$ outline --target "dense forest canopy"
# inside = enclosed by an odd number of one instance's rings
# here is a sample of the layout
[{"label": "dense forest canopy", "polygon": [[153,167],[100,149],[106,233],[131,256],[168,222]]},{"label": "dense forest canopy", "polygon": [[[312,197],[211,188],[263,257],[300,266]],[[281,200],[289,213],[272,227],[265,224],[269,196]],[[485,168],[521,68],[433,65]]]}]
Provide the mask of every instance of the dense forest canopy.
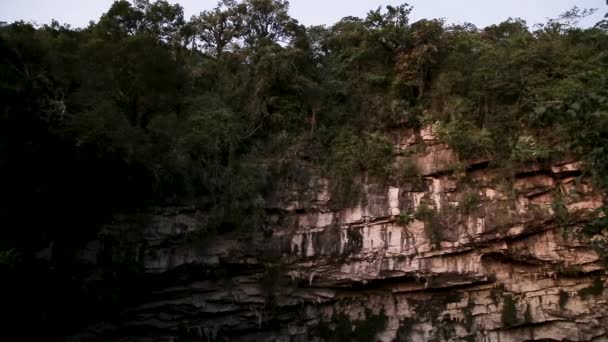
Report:
[{"label": "dense forest canopy", "polygon": [[[396,185],[413,171],[405,165],[392,165],[392,143],[400,130],[435,123],[442,139],[454,147],[463,159],[489,157],[502,167],[546,161],[572,154],[582,156],[599,189],[608,187],[608,20],[583,30],[575,24],[589,12],[576,8],[545,24],[530,28],[518,18],[480,29],[470,24],[448,25],[440,18],[410,22],[411,7],[406,4],[371,10],[365,18],[346,17],[332,26],[303,27],[290,14],[287,0],[221,0],[215,8],[185,19],[182,7],[164,1],[117,0],[100,19],[81,30],[57,23],[41,26],[18,22],[0,27],[0,214],[1,220],[0,265],[14,291],[29,292],[31,304],[43,307],[41,316],[31,318],[26,310],[7,313],[42,325],[60,336],[73,326],[58,323],[53,315],[58,306],[73,305],[74,325],[113,309],[125,298],[120,294],[103,293],[127,274],[138,273],[127,260],[110,260],[96,282],[82,283],[74,253],[117,213],[137,213],[158,205],[193,205],[210,213],[209,223],[200,229],[204,234],[234,232],[246,236],[262,229],[265,203],[276,187],[307,185],[311,171],[329,179],[334,206],[344,206],[357,197],[362,181]],[[90,305],[103,307],[92,315],[77,315]],[[35,287],[34,281],[45,282],[49,288],[37,296]],[[40,250],[51,248],[51,257],[40,259]],[[590,229],[594,233],[604,225],[602,221]],[[87,298],[68,303],[66,298]]]}]

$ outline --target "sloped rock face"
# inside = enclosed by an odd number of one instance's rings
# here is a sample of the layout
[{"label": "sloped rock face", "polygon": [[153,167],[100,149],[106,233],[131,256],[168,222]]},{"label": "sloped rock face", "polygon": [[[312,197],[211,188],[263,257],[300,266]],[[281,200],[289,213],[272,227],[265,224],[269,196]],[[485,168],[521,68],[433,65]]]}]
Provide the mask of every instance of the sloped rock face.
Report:
[{"label": "sloped rock face", "polygon": [[155,291],[144,304],[124,312],[116,324],[95,325],[74,340],[209,341],[502,341],[608,341],[608,292],[604,290],[605,266],[589,241],[577,240],[572,232],[592,218],[602,199],[581,176],[581,165],[574,159],[548,165],[532,165],[508,174],[484,160],[463,164],[452,150],[435,139],[429,127],[414,137],[408,137],[396,145],[401,157],[413,161],[422,176],[394,187],[367,186],[361,204],[341,210],[331,210],[327,181],[317,180],[306,194],[279,193],[268,207],[267,232],[246,240],[230,234],[216,237],[199,246],[185,238],[203,222],[205,214],[193,208],[163,208],[156,211],[147,227],[140,259]]}]

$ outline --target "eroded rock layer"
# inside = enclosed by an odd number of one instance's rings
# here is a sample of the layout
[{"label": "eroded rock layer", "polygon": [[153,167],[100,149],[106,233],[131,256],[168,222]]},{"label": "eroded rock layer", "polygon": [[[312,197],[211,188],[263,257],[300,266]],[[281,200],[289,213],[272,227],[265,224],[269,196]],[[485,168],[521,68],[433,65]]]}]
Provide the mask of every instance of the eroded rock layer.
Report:
[{"label": "eroded rock layer", "polygon": [[418,173],[394,186],[365,185],[360,203],[339,211],[332,209],[327,180],[314,179],[306,192],[285,190],[268,203],[267,230],[246,239],[236,233],[218,236],[195,244],[189,237],[205,223],[205,213],[192,208],[159,208],[145,228],[145,242],[138,246],[141,261],[154,292],[144,304],[124,312],[116,321],[92,327],[76,339],[163,341],[377,341],[608,341],[608,293],[604,290],[605,267],[592,242],[577,237],[577,229],[592,219],[603,200],[581,175],[581,163],[575,158],[545,165],[528,165],[509,172],[486,159],[463,163],[452,150],[437,141],[429,128],[405,137],[396,146],[399,155],[394,162],[412,161]]}]

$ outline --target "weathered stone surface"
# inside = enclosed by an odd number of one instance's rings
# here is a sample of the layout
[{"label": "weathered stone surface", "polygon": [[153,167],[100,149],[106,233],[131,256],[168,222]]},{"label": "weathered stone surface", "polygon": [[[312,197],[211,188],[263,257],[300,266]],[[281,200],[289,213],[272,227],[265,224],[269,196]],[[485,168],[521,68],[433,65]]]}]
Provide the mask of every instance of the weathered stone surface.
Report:
[{"label": "weathered stone surface", "polygon": [[[186,235],[204,223],[204,214],[190,208],[164,208],[155,213],[146,230],[142,264],[152,279],[162,279],[162,284],[147,302],[124,313],[116,325],[98,325],[73,339],[160,341],[192,340],[245,341],[322,341],[322,327],[331,332],[336,327],[338,317],[349,317],[355,326],[369,314],[386,315],[387,325],[377,332],[376,339],[384,341],[608,341],[608,293],[605,289],[605,268],[599,256],[588,244],[562,232],[562,225],[574,230],[589,219],[602,200],[585,181],[572,180],[582,167],[576,160],[547,166],[533,166],[519,173],[511,185],[505,187],[505,179],[493,170],[476,167],[463,176],[450,173],[458,159],[452,150],[438,143],[430,129],[423,129],[419,137],[402,138],[399,149],[424,140],[429,146],[415,160],[426,182],[422,188],[368,186],[366,200],[355,206],[338,211],[330,211],[326,180],[318,180],[307,205],[285,196],[272,204],[267,225],[273,236],[257,236],[245,242],[232,235],[221,235],[199,247],[187,242]],[[552,204],[558,199],[564,203],[568,218],[556,217]],[[429,202],[434,208],[431,218],[418,215]],[[576,196],[565,196],[573,192],[564,189],[576,189]]]}]

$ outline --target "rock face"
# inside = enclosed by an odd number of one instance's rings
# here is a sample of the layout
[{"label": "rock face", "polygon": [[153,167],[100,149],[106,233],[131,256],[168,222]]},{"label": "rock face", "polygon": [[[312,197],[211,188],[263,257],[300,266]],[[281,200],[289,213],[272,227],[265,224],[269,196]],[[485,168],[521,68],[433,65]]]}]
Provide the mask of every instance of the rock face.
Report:
[{"label": "rock face", "polygon": [[156,289],[144,304],[124,312],[115,324],[107,323],[93,326],[73,340],[204,341],[608,341],[608,292],[604,290],[605,266],[590,242],[575,238],[575,231],[592,217],[603,200],[581,176],[581,164],[574,159],[548,165],[528,165],[506,173],[504,167],[492,167],[488,160],[461,163],[454,152],[436,140],[431,129],[427,128],[397,143],[398,159],[412,161],[420,174],[390,188],[367,184],[360,204],[341,210],[331,210],[327,181],[317,179],[304,195],[285,191],[268,204],[267,231],[245,239],[235,234],[222,235],[197,245],[186,238],[204,222],[205,214],[193,208],[158,208],[146,228],[140,255],[147,274]]}]

